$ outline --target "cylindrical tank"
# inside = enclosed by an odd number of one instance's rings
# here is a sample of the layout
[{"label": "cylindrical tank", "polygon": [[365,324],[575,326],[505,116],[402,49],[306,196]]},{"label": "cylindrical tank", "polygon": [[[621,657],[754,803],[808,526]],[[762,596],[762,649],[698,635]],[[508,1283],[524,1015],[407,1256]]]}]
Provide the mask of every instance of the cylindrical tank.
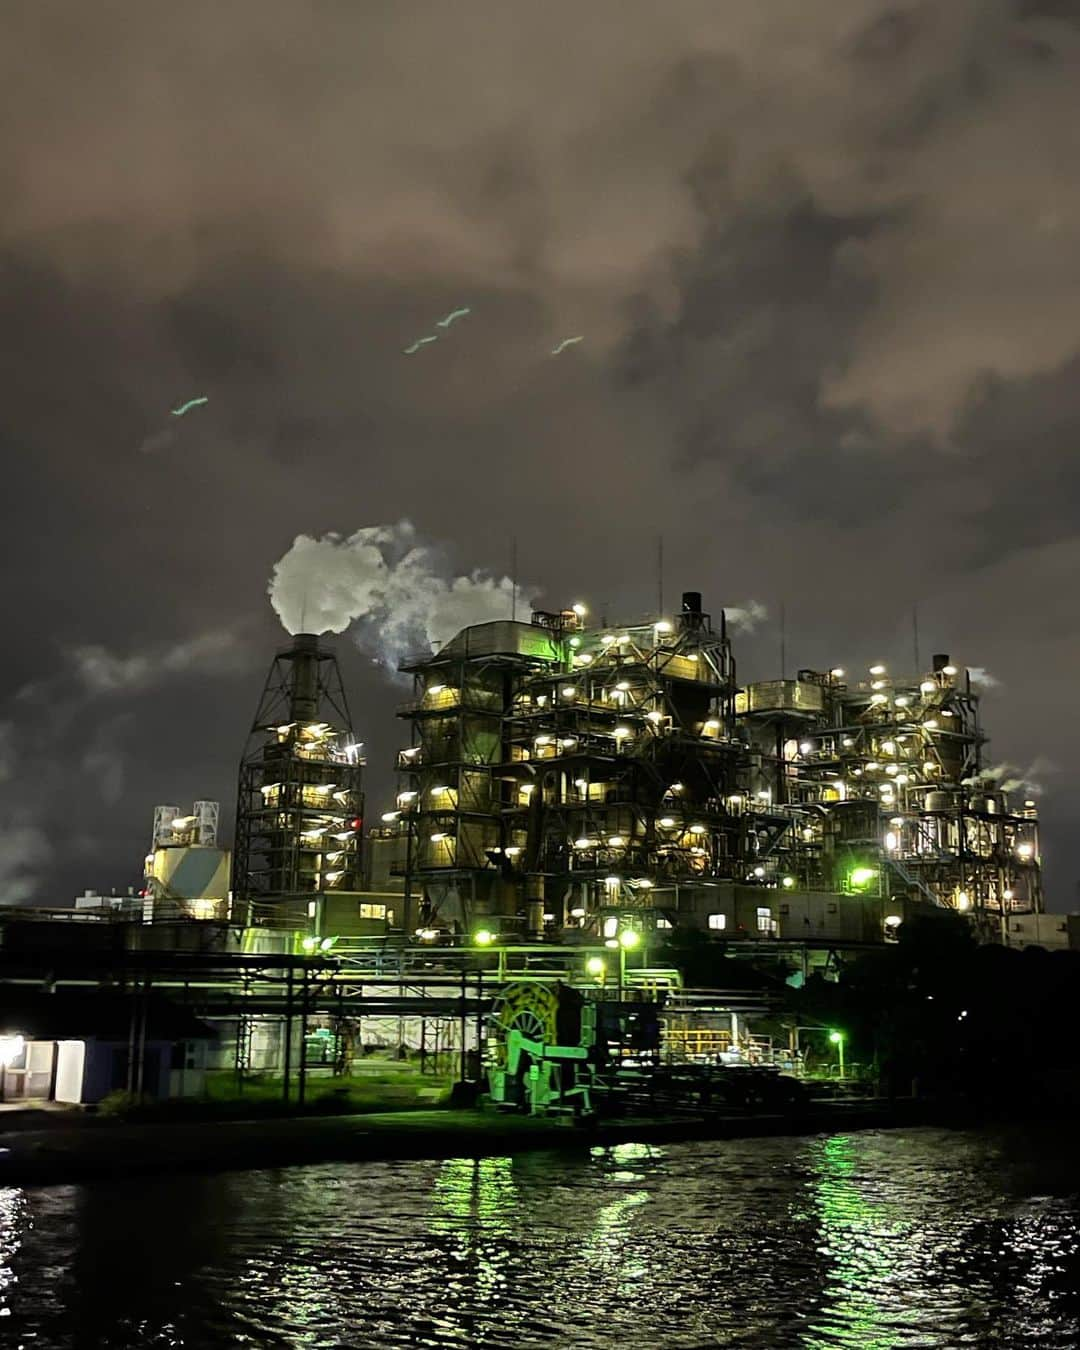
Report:
[{"label": "cylindrical tank", "polygon": [[526,878],[525,886],[526,918],[528,934],[533,937],[542,936],[544,929],[543,919],[545,899],[544,875],[531,872]]},{"label": "cylindrical tank", "polygon": [[684,629],[701,629],[704,625],[704,616],[702,610],[702,597],[700,592],[688,591],[682,594],[681,610],[679,618],[680,626]]}]

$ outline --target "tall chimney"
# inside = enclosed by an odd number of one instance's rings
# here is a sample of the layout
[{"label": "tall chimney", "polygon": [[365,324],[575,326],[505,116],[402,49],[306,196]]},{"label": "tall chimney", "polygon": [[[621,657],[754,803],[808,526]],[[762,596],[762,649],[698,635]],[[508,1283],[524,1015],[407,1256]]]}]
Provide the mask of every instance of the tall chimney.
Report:
[{"label": "tall chimney", "polygon": [[318,700],[319,643],[318,636],[313,634],[298,634],[294,636],[291,652],[293,674],[290,701],[290,721],[308,723],[315,720],[318,710]]}]

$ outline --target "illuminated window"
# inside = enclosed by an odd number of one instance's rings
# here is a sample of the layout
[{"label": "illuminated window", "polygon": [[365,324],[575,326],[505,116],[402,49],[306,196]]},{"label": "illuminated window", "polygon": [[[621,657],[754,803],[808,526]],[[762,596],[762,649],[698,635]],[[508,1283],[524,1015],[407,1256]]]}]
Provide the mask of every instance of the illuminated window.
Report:
[{"label": "illuminated window", "polygon": [[708,916],[708,925],[709,929],[718,931],[726,929],[726,915],[722,913],[713,913]]},{"label": "illuminated window", "polygon": [[757,927],[759,932],[767,933],[771,931],[773,921],[771,908],[765,907],[758,907],[756,911],[757,917]]},{"label": "illuminated window", "polygon": [[360,903],[359,908],[359,913],[361,918],[383,920],[386,918],[387,914],[386,906],[381,904],[365,903]]}]

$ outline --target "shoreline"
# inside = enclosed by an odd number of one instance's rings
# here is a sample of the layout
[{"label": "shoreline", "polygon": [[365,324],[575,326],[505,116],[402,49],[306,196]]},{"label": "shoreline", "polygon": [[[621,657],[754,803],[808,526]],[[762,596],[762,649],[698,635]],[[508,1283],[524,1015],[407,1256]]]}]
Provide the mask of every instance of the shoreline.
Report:
[{"label": "shoreline", "polygon": [[623,1143],[668,1143],[802,1135],[873,1129],[894,1129],[924,1125],[955,1126],[979,1123],[967,1114],[926,1100],[906,1100],[819,1105],[799,1113],[619,1119],[587,1126],[480,1110],[439,1109],[221,1122],[112,1124],[0,1132],[0,1186],[53,1185],[166,1173],[206,1173],[326,1163],[480,1157],[527,1151],[574,1151]]}]

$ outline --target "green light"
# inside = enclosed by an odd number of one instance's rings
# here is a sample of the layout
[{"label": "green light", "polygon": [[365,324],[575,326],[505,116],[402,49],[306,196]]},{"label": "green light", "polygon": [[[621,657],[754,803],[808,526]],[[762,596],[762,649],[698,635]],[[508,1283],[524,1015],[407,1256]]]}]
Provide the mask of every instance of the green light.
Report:
[{"label": "green light", "polygon": [[178,408],[171,410],[171,414],[175,417],[182,416],[194,407],[204,405],[208,403],[208,399],[205,395],[187,401]]},{"label": "green light", "polygon": [[569,645],[573,648],[579,647],[581,643],[581,639],[578,637],[571,637],[569,640]]},{"label": "green light", "polygon": [[782,882],[783,887],[789,889],[795,887],[795,878],[789,875],[783,877]]},{"label": "green light", "polygon": [[337,936],[323,938],[320,944],[320,950],[324,951],[328,951],[335,945],[338,940]]},{"label": "green light", "polygon": [[586,972],[590,975],[596,977],[601,977],[605,974],[606,968],[606,964],[603,958],[598,956],[594,956],[587,959],[586,964]]},{"label": "green light", "polygon": [[480,929],[474,935],[474,941],[477,945],[484,946],[490,945],[496,941],[496,934],[490,930],[486,929]]},{"label": "green light", "polygon": [[852,889],[863,889],[876,879],[878,874],[877,869],[863,866],[853,868],[849,875],[849,882]]},{"label": "green light", "polygon": [[629,950],[636,948],[640,942],[640,936],[634,929],[624,929],[619,935],[619,943],[624,949]]},{"label": "green light", "polygon": [[304,937],[301,944],[303,951],[310,953],[316,949],[319,940],[314,937]]},{"label": "green light", "polygon": [[844,1037],[842,1032],[833,1030],[829,1034],[829,1041],[834,1044],[839,1044],[843,1041]]}]

